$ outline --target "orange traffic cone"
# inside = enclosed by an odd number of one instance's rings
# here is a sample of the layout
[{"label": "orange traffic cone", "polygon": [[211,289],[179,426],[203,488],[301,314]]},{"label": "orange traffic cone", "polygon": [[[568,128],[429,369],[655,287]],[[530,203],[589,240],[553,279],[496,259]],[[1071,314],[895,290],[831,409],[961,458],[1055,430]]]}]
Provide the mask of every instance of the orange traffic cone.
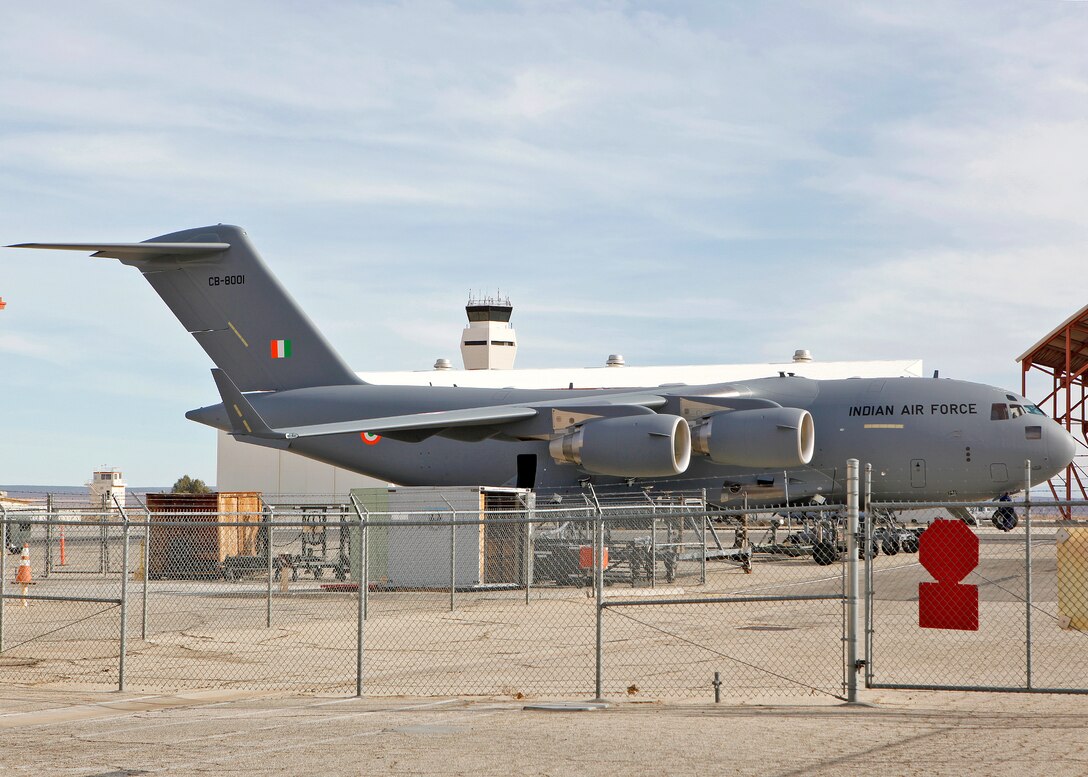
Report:
[{"label": "orange traffic cone", "polygon": [[17,569],[15,582],[21,586],[22,604],[23,608],[27,606],[27,602],[26,598],[29,586],[32,581],[32,572],[30,562],[29,548],[27,544],[23,546],[20,563]]}]

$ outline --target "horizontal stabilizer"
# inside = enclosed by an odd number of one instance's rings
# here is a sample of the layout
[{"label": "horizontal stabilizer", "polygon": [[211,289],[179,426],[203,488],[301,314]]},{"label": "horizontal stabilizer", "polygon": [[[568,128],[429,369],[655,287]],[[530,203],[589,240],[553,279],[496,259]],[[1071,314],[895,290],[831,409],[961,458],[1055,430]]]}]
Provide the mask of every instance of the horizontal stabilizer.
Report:
[{"label": "horizontal stabilizer", "polygon": [[268,439],[286,439],[290,436],[271,429],[226,373],[219,369],[211,369],[212,375],[218,388],[231,425],[233,436],[253,436]]},{"label": "horizontal stabilizer", "polygon": [[11,248],[23,248],[93,252],[94,257],[124,259],[151,259],[168,256],[181,260],[197,258],[226,251],[230,248],[230,244],[219,242],[200,243],[142,242],[140,243],[27,243],[7,246]]}]

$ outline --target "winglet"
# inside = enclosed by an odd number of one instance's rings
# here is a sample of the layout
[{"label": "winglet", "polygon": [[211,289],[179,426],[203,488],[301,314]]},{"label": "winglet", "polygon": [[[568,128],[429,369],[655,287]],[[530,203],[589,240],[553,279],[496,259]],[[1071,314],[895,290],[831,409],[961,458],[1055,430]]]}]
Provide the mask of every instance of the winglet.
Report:
[{"label": "winglet", "polygon": [[270,439],[287,440],[297,436],[289,433],[277,432],[268,425],[225,372],[219,369],[212,369],[211,373],[222,398],[232,429],[232,435],[255,437]]}]

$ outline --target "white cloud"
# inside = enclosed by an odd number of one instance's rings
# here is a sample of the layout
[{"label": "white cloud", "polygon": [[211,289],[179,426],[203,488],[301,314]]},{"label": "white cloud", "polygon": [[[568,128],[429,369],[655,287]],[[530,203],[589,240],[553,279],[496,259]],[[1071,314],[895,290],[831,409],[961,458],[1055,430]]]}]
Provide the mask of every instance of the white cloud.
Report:
[{"label": "white cloud", "polygon": [[0,332],[0,354],[16,355],[48,360],[58,364],[64,363],[63,359],[56,355],[56,349],[44,338],[36,338],[14,333],[8,333]]},{"label": "white cloud", "polygon": [[817,285],[789,317],[793,332],[776,334],[769,345],[777,352],[797,341],[800,332],[819,357],[845,345],[858,358],[924,358],[929,369],[941,369],[944,375],[1011,385],[1018,372],[1013,360],[1064,318],[1084,304],[1082,290],[1075,284],[1063,283],[1061,279],[1076,276],[1083,261],[1078,254],[1064,247],[1045,246],[1001,252],[945,250],[914,252],[868,266],[860,265],[830,281]]},{"label": "white cloud", "polygon": [[1084,234],[1084,209],[1088,201],[1088,151],[1083,142],[1088,126],[1088,119],[1082,122],[1047,123],[1014,121],[995,126],[939,126],[917,123],[894,127],[880,134],[882,165],[874,168],[865,159],[843,166],[847,172],[826,173],[817,183],[823,188],[867,200],[872,208],[894,218],[913,217],[943,223],[956,230],[988,237],[988,229],[1005,239],[1010,236],[1052,237],[1057,226],[1067,238]]}]

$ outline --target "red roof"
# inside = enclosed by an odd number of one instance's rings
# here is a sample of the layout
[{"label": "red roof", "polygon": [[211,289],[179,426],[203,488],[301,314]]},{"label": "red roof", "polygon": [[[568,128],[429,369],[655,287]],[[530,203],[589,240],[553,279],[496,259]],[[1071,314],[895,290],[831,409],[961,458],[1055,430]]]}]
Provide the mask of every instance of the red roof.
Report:
[{"label": "red roof", "polygon": [[1088,305],[1086,305],[1017,358],[1018,362],[1047,367],[1060,371],[1066,369],[1066,346],[1068,329],[1069,355],[1069,370],[1072,375],[1080,372],[1088,363]]}]

